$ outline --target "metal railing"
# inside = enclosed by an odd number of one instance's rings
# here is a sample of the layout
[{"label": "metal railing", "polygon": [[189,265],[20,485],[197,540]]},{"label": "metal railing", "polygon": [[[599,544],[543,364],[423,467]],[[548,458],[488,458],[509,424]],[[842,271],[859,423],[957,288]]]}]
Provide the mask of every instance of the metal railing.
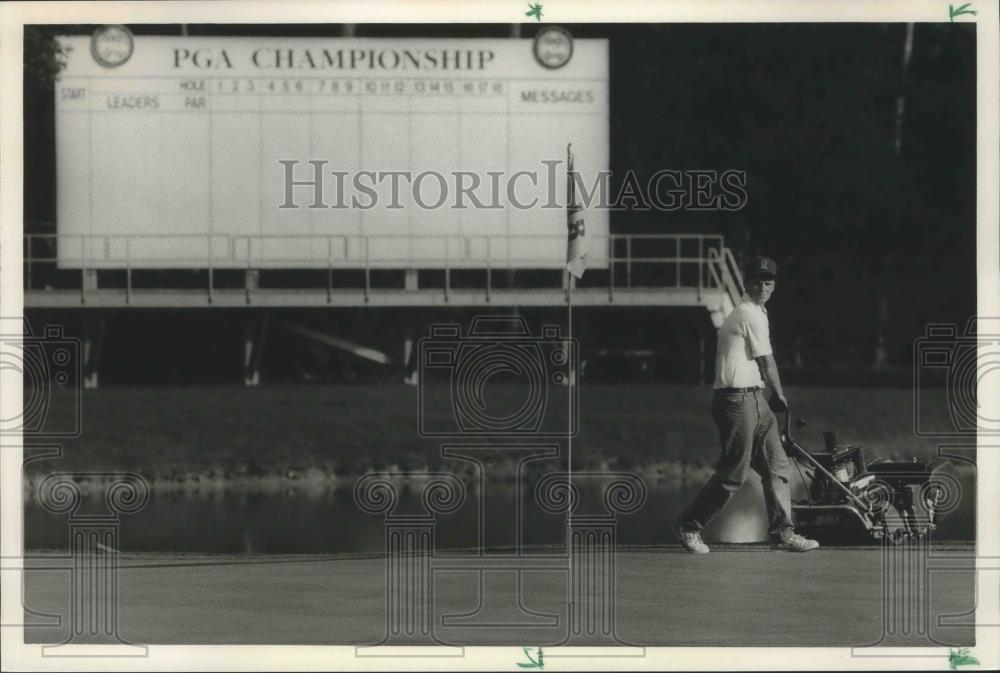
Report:
[{"label": "metal railing", "polygon": [[[52,288],[45,278],[79,272],[79,282],[62,289],[79,290],[82,303],[89,293],[112,289],[125,292],[126,304],[135,290],[134,273],[179,270],[206,272],[206,286],[187,290],[207,293],[209,302],[217,291],[216,274],[222,271],[243,271],[246,275],[243,288],[249,304],[253,294],[276,288],[258,287],[256,280],[262,271],[326,271],[326,283],[307,290],[326,290],[328,297],[341,288],[333,284],[335,270],[363,271],[363,289],[366,299],[373,291],[371,272],[381,270],[434,270],[445,273],[443,287],[417,288],[420,292],[442,291],[446,299],[451,292],[469,289],[453,287],[452,273],[463,270],[485,272],[485,281],[477,289],[489,296],[495,291],[494,274],[510,270],[558,270],[567,245],[563,236],[439,235],[434,236],[280,235],[177,234],[173,235],[90,235],[24,234],[25,290],[40,293]],[[717,290],[742,293],[738,268],[721,235],[687,234],[614,234],[589,239],[589,269],[581,286],[589,290],[605,289],[611,302],[617,292],[643,288],[692,289],[698,292]],[[113,288],[99,288],[97,270],[124,273],[124,282]],[[511,290],[539,289],[520,286]],[[517,245],[516,261],[511,247]],[[537,256],[525,259],[526,251]]]},{"label": "metal railing", "polygon": [[744,293],[743,279],[737,263],[729,248],[722,246],[718,249],[712,249],[708,250],[709,263],[708,267],[715,284],[725,290],[733,308],[738,304]]}]

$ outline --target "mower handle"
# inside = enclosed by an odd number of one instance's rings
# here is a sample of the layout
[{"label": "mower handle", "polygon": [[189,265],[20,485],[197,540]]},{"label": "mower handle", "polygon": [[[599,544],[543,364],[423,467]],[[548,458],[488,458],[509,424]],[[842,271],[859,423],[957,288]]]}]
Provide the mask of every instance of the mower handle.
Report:
[{"label": "mower handle", "polygon": [[[786,405],[784,412],[785,413],[784,422],[784,434],[789,443],[793,441],[791,431],[791,414],[790,407]],[[796,428],[804,427],[807,423],[800,417],[795,424]]]}]

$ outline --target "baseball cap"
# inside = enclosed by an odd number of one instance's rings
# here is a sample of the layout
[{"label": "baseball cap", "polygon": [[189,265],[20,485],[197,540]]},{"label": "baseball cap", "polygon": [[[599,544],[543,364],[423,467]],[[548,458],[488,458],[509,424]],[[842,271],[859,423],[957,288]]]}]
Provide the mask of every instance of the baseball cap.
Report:
[{"label": "baseball cap", "polygon": [[771,258],[757,256],[750,259],[746,268],[746,276],[749,278],[755,278],[765,276],[776,277],[777,269],[776,263]]}]

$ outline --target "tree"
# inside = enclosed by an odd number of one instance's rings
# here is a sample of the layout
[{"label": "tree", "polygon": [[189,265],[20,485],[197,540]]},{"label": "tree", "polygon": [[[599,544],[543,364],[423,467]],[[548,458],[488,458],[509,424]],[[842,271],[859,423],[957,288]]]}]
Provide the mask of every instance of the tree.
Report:
[{"label": "tree", "polygon": [[53,33],[48,29],[32,26],[26,26],[24,30],[24,75],[26,88],[31,88],[41,91],[51,91],[58,76],[66,62],[66,52]]}]

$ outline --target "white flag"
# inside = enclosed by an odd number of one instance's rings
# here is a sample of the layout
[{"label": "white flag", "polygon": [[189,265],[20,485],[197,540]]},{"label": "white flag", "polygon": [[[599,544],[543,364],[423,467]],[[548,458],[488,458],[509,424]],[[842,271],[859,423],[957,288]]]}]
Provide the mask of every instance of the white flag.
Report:
[{"label": "white flag", "polygon": [[583,212],[576,200],[573,161],[573,157],[570,144],[567,149],[568,158],[567,171],[567,220],[568,234],[566,264],[566,269],[577,279],[581,278],[586,268],[587,242]]}]

